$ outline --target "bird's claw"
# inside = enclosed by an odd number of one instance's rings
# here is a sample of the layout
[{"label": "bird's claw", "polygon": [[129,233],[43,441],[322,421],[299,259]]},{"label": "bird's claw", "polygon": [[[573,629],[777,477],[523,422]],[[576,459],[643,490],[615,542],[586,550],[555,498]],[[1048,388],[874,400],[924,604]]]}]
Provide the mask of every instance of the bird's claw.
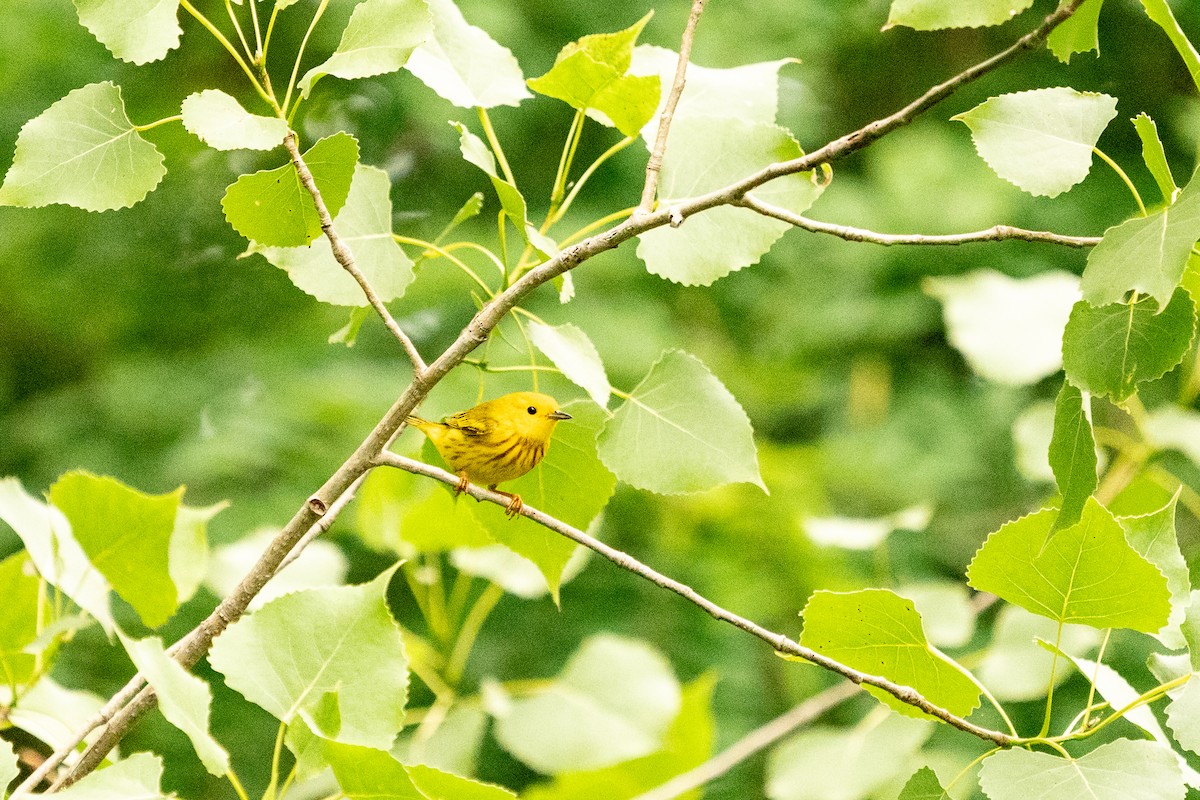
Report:
[{"label": "bird's claw", "polygon": [[466,473],[459,474],[459,479],[454,488],[454,492],[455,496],[467,491],[469,483]]},{"label": "bird's claw", "polygon": [[523,509],[523,500],[518,494],[511,494],[509,504],[507,505],[505,513],[508,518],[512,519],[519,515]]}]

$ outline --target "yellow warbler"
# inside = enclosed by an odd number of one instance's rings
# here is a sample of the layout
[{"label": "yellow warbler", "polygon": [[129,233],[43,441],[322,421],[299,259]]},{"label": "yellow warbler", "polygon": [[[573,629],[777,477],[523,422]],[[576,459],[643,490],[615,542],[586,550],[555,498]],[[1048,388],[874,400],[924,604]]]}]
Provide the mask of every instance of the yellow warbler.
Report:
[{"label": "yellow warbler", "polygon": [[[541,461],[548,449],[552,434],[559,421],[571,419],[570,415],[560,410],[554,398],[535,392],[518,392],[501,396],[435,422],[412,416],[407,416],[406,423],[421,430],[431,441],[452,470],[460,476],[455,493],[465,491],[469,481],[496,491],[497,484],[515,479],[527,473]],[[499,491],[511,499],[505,513],[512,518],[521,512],[523,504],[520,495]]]}]

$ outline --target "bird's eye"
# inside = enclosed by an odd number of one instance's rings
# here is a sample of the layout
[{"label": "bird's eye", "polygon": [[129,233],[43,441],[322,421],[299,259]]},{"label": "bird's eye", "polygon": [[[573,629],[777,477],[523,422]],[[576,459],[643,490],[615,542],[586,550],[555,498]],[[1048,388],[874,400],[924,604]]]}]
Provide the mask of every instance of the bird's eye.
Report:
[{"label": "bird's eye", "polygon": [[527,412],[531,415],[536,415],[537,411],[536,407],[532,406],[531,406],[527,408]]}]

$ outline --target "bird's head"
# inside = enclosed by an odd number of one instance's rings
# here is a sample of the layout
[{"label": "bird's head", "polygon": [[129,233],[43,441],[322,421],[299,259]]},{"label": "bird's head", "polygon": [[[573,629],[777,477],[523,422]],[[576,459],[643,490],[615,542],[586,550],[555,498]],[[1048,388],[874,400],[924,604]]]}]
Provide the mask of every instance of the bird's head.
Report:
[{"label": "bird's head", "polygon": [[500,410],[506,418],[511,420],[514,427],[524,436],[531,439],[548,439],[559,421],[571,419],[570,415],[560,410],[557,401],[548,395],[534,392],[518,392],[501,396],[493,402],[501,406]]}]

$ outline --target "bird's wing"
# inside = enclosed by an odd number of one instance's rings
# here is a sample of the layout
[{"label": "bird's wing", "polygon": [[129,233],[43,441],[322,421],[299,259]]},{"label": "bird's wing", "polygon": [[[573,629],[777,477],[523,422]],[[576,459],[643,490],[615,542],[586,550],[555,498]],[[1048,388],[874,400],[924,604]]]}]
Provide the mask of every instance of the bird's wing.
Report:
[{"label": "bird's wing", "polygon": [[478,415],[470,415],[466,412],[461,412],[445,418],[443,422],[446,426],[460,431],[467,436],[484,436],[495,427],[495,421],[490,417]]}]

